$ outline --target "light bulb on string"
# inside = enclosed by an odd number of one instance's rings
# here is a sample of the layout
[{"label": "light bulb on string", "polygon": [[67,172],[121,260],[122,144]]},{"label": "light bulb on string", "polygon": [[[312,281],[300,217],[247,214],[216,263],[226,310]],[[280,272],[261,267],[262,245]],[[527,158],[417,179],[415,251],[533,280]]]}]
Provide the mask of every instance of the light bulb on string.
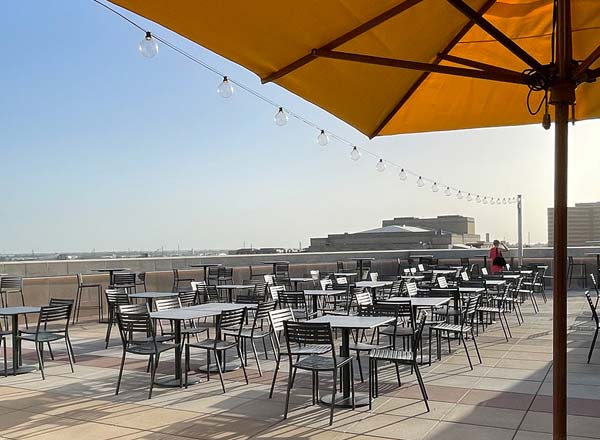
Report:
[{"label": "light bulb on string", "polygon": [[224,76],[222,81],[218,87],[217,90],[218,95],[222,97],[223,98],[229,98],[233,95],[234,91],[232,84],[229,81],[227,76]]},{"label": "light bulb on string", "polygon": [[495,204],[495,199],[493,198],[490,199],[490,204],[493,205]]},{"label": "light bulb on string", "polygon": [[417,179],[417,183],[416,181],[418,187],[423,187],[425,184],[421,176],[419,176],[418,181]]},{"label": "light bulb on string", "polygon": [[484,197],[482,203],[484,204],[488,204],[488,200],[487,197]]},{"label": "light bulb on string", "polygon": [[282,126],[286,125],[288,121],[288,117],[283,108],[284,107],[279,107],[279,108],[278,112],[274,115],[274,120],[277,126]]},{"label": "light bulb on string", "polygon": [[376,166],[376,170],[379,172],[384,172],[386,168],[386,166],[384,162],[383,163],[383,159],[379,159],[379,160]]},{"label": "light bulb on string", "polygon": [[405,180],[407,179],[407,175],[406,171],[402,168],[400,172],[399,171],[399,176],[400,180],[406,181]]},{"label": "light bulb on string", "polygon": [[467,197],[467,201],[469,202],[473,200],[473,195],[472,197],[471,193],[468,193]]},{"label": "light bulb on string", "polygon": [[319,135],[317,137],[317,142],[319,145],[324,147],[325,146],[329,143],[329,138],[327,134],[326,134],[324,130],[321,130]]},{"label": "light bulb on string", "polygon": [[501,199],[499,198],[497,198],[496,203],[498,205],[502,204],[501,203]]},{"label": "light bulb on string", "polygon": [[451,196],[452,193],[450,188],[448,185],[445,190],[445,195],[447,196]]},{"label": "light bulb on string", "polygon": [[159,47],[156,41],[152,36],[151,32],[146,32],[145,38],[139,43],[139,50],[142,56],[146,58],[152,58],[158,54]]},{"label": "light bulb on string", "polygon": [[358,150],[356,146],[354,146],[351,152],[350,156],[353,161],[356,161],[360,159],[361,155],[360,151]]},{"label": "light bulb on string", "polygon": [[481,203],[481,199],[479,195],[477,195],[476,200],[477,203]]},{"label": "light bulb on string", "polygon": [[506,205],[507,203],[507,202],[506,198],[503,198],[502,200],[502,204]]},{"label": "light bulb on string", "polygon": [[459,200],[463,198],[463,195],[461,191],[459,190],[457,193],[456,197],[458,198],[456,199],[460,199]]},{"label": "light bulb on string", "polygon": [[433,192],[438,192],[439,188],[438,187],[437,182],[434,182],[431,188]]}]

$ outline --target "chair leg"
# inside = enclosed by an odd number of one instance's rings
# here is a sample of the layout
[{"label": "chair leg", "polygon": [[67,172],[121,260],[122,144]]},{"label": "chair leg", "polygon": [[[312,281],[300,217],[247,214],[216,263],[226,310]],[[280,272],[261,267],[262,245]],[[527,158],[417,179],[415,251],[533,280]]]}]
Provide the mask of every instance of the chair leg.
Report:
[{"label": "chair leg", "polygon": [[329,425],[331,426],[333,423],[333,417],[336,399],[337,385],[337,369],[334,369],[333,374],[333,378],[332,395],[330,413],[330,420]]},{"label": "chair leg", "polygon": [[466,343],[464,339],[464,337],[462,333],[460,333],[460,338],[463,343],[464,348],[468,361],[469,365],[471,370],[473,370],[473,366],[471,360]]},{"label": "chair leg", "polygon": [[73,362],[71,356],[71,352],[67,338],[65,338],[65,344],[67,352],[68,359],[70,364],[71,372],[74,373]]},{"label": "chair leg", "polygon": [[113,324],[113,315],[112,311],[109,311],[109,314],[107,326],[107,332],[105,338],[105,349],[107,349],[109,345],[110,338]]},{"label": "chair leg", "polygon": [[472,340],[479,360],[480,365],[482,362],[482,361],[476,340],[475,336],[473,334],[473,330],[471,329]]},{"label": "chair leg", "polygon": [[[253,339],[250,340],[256,362],[258,371],[260,376],[262,377],[262,372],[258,356],[255,344]],[[265,351],[266,353],[266,349],[265,347]]]},{"label": "chair leg", "polygon": [[[215,359],[219,375],[223,391],[223,393],[226,393],[222,371],[221,364],[219,358],[218,353],[215,353]],[[243,368],[243,361],[241,357],[240,356],[240,360]]]},{"label": "chair leg", "polygon": [[505,311],[503,311],[500,316],[500,318],[501,320],[503,316],[506,326],[506,328],[508,332],[509,337],[512,338],[512,333],[510,329],[510,328]]},{"label": "chair leg", "polygon": [[81,295],[82,287],[78,286],[76,294],[74,303],[74,307],[72,319],[72,324],[75,324],[76,320],[78,321],[80,307]]},{"label": "chair leg", "polygon": [[152,398],[152,394],[154,383],[156,370],[158,365],[159,357],[159,353],[155,354],[157,355],[150,356],[151,366],[151,379],[149,392],[148,399]]},{"label": "chair leg", "polygon": [[189,344],[185,344],[185,354],[184,371],[185,369],[184,378],[184,386],[187,390],[188,386],[188,379],[190,359],[190,349]]},{"label": "chair leg", "polygon": [[122,358],[121,362],[120,367],[117,384],[115,396],[119,394],[120,386],[122,378],[122,374],[123,372],[126,355],[126,352],[124,348],[123,351]]},{"label": "chair leg", "polygon": [[361,382],[362,384],[364,381],[363,372],[361,360],[360,355],[360,351],[357,351],[357,355],[356,358],[358,363],[359,371]]},{"label": "chair leg", "polygon": [[369,377],[369,382],[368,386],[369,392],[369,410],[372,410],[373,389],[373,361],[369,356],[369,367],[368,371]]},{"label": "chair leg", "polygon": [[352,406],[352,410],[355,410],[355,397],[354,378],[354,369],[352,361],[350,363],[350,376],[351,392]]},{"label": "chair leg", "polygon": [[591,344],[588,356],[587,363],[590,363],[592,355],[595,345],[598,334],[599,329],[597,327]]},{"label": "chair leg", "polygon": [[508,335],[506,330],[505,327],[504,323],[502,319],[502,312],[499,312],[498,314],[501,325],[506,341],[507,343],[508,341]]},{"label": "chair leg", "polygon": [[3,353],[4,373],[4,377],[7,377],[7,370],[8,372],[7,363],[7,354],[6,339],[2,338],[0,342],[4,343],[3,344]]},{"label": "chair leg", "polygon": [[[290,367],[288,375],[288,381],[286,394],[286,398],[284,412],[284,420],[288,418],[287,417],[289,406],[289,400],[291,389],[293,385],[293,376],[295,372],[296,368],[290,365]],[[334,381],[334,390],[336,386],[335,382]]]},{"label": "chair leg", "polygon": [[[239,342],[237,346],[238,354],[240,357],[240,362],[244,375],[246,383],[247,384],[249,384],[246,368],[243,361],[242,362],[241,353],[241,348],[239,344]],[[255,356],[257,361],[257,365],[258,363],[258,358],[256,355],[256,351],[254,348]],[[252,341],[253,349],[254,347],[254,343]],[[259,374],[260,372],[260,365],[259,367]],[[262,372],[260,375],[262,376]]]},{"label": "chair leg", "polygon": [[424,402],[429,413],[430,409],[428,402],[428,397],[424,382],[419,369],[417,362],[413,362],[414,365],[413,365],[416,377],[420,387]]},{"label": "chair leg", "polygon": [[276,379],[280,364],[280,354],[276,360],[276,362],[275,369],[274,369],[271,387],[269,395],[269,398],[272,398],[274,388],[276,381]]},{"label": "chair leg", "polygon": [[53,352],[51,348],[50,342],[47,342],[48,349],[50,356],[50,357],[52,361],[56,360],[54,358]]}]

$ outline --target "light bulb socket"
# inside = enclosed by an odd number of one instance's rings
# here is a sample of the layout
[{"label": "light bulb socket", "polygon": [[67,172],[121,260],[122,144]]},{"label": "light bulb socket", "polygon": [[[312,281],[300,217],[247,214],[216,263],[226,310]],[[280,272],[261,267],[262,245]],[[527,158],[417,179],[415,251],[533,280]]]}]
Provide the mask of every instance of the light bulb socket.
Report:
[{"label": "light bulb socket", "polygon": [[150,31],[146,31],[145,39],[147,40],[151,40],[152,38],[152,33]]},{"label": "light bulb socket", "polygon": [[542,125],[545,130],[549,130],[551,127],[551,116],[549,113],[545,113],[543,116]]},{"label": "light bulb socket", "polygon": [[223,80],[224,82],[228,82],[228,76],[223,76]]}]

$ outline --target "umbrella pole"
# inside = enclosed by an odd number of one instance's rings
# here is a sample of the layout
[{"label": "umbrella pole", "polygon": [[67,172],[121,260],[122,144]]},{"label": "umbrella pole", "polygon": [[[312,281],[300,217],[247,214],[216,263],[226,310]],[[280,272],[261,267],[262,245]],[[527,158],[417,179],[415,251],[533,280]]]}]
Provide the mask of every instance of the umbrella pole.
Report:
[{"label": "umbrella pole", "polygon": [[554,271],[553,294],[553,439],[558,440],[566,440],[567,436],[567,283],[567,182],[568,160],[568,126],[569,108],[575,101],[575,85],[570,74],[572,58],[570,15],[570,0],[557,0],[556,43],[556,62],[558,73],[555,83],[551,86],[551,102],[555,107],[555,175],[554,198]]}]

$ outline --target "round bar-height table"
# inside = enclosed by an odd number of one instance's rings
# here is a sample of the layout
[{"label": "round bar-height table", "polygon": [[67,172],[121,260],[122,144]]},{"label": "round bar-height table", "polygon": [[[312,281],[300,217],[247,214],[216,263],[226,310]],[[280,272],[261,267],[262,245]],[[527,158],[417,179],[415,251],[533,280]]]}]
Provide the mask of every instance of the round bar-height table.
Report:
[{"label": "round bar-height table", "polygon": [[222,266],[222,264],[216,263],[199,263],[197,264],[190,264],[189,267],[196,268],[203,268],[204,280],[208,285],[208,268],[213,267],[218,267]]},{"label": "round bar-height table", "polygon": [[0,316],[10,316],[12,319],[11,327],[12,339],[12,367],[9,374],[17,375],[18,374],[23,374],[35,371],[36,368],[31,366],[19,366],[18,338],[18,330],[19,316],[27,314],[39,314],[41,309],[40,307],[35,307],[19,306],[17,307],[12,307],[0,308]]}]

